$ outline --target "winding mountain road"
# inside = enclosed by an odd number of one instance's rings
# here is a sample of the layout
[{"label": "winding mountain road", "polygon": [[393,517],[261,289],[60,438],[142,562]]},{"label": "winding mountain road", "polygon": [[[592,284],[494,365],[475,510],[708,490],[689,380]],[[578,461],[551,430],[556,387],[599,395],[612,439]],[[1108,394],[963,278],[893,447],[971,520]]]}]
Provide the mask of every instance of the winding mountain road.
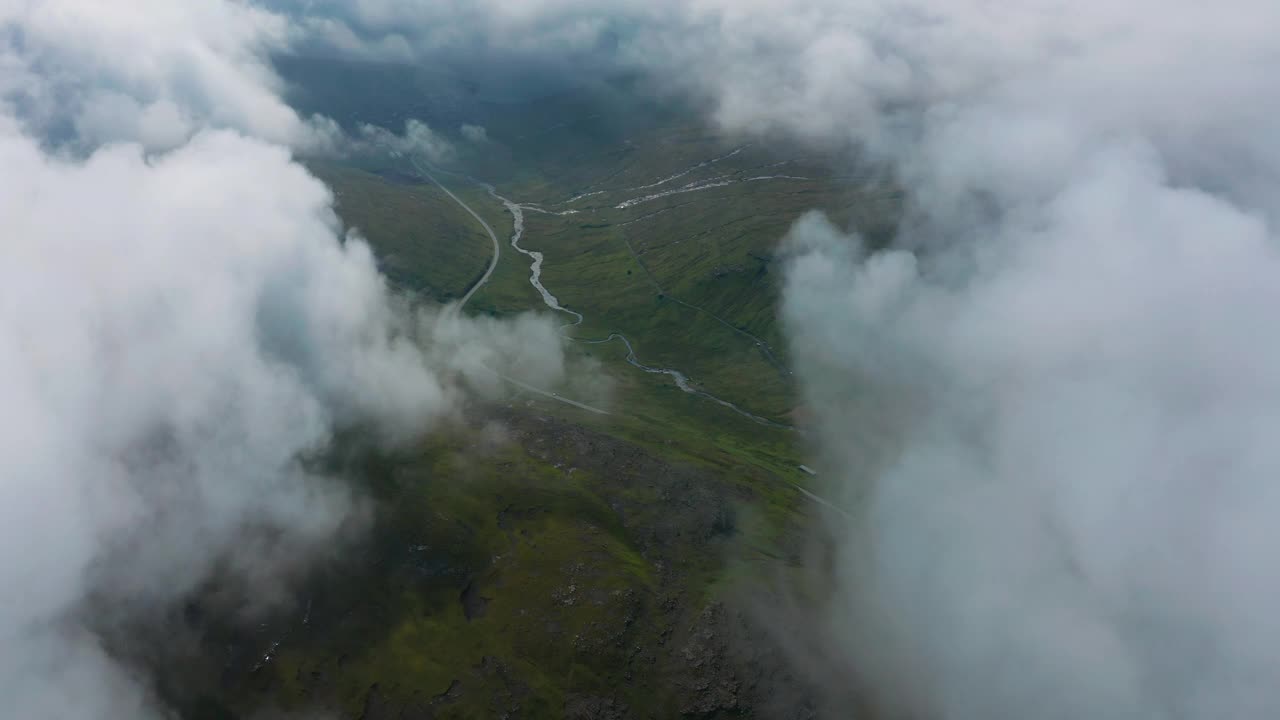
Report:
[{"label": "winding mountain road", "polygon": [[460,312],[478,290],[488,282],[496,268],[501,255],[500,243],[496,234],[486,221],[467,204],[444,185],[426,168],[421,165],[415,157],[410,156],[410,161],[416,170],[429,180],[472,216],[483,228],[491,239],[493,247],[493,257],[484,274],[472,286],[459,301],[455,307],[455,312]]}]

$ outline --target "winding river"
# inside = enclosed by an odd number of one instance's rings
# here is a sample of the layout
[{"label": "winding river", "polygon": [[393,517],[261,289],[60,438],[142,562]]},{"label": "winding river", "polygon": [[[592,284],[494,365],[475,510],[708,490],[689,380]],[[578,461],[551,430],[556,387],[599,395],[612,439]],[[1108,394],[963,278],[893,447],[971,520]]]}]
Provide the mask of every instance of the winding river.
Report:
[{"label": "winding river", "polygon": [[[522,204],[500,195],[492,185],[469,178],[502,204],[513,219],[513,231],[509,242],[513,249],[530,258],[530,284],[537,291],[545,305],[553,311],[571,316],[572,320],[560,327],[561,334],[571,341],[587,344],[604,344],[615,341],[621,341],[627,349],[626,361],[634,367],[650,374],[661,374],[670,377],[681,391],[711,401],[759,424],[780,429],[794,429],[789,426],[752,413],[729,401],[697,388],[684,373],[677,369],[649,366],[640,361],[630,340],[623,333],[614,332],[604,339],[592,340],[563,335],[567,329],[581,325],[584,320],[583,314],[563,306],[555,295],[545,287],[541,280],[545,256],[541,252],[520,246],[524,236],[524,214],[525,210],[562,215],[577,211],[553,212],[534,205]],[[500,253],[495,233],[479,215],[442,184],[415,158],[410,158],[412,165],[427,179],[441,189],[480,223],[494,241],[494,258],[485,274],[467,293],[457,306],[459,310],[490,278],[497,264]],[[697,186],[691,189],[687,186],[671,191],[643,196],[619,203],[616,207],[623,208],[672,194],[727,185],[733,182],[748,182],[769,179],[801,179],[787,176],[766,176],[733,181],[714,180],[712,184],[691,183]],[[696,169],[735,155],[739,150],[720,158],[706,162],[651,185],[638,187],[633,190],[649,189],[685,175]]]}]

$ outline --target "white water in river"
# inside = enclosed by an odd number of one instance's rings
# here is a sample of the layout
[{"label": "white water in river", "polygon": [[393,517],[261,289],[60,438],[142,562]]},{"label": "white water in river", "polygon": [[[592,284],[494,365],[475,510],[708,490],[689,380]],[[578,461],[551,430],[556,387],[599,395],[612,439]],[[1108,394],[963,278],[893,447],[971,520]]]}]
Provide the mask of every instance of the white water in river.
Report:
[{"label": "white water in river", "polygon": [[481,184],[491,196],[500,201],[513,217],[513,231],[510,241],[510,246],[518,252],[531,258],[530,274],[530,283],[539,293],[543,301],[550,309],[573,316],[575,320],[564,327],[575,326],[582,323],[583,315],[562,306],[557,298],[541,283],[541,275],[544,256],[541,252],[522,248],[519,244],[524,232],[524,207],[498,194],[491,185]]},{"label": "white water in river", "polygon": [[723,176],[701,181],[696,181],[675,189],[633,198],[622,202],[616,205],[614,209],[624,209],[665,197],[680,194],[727,186],[738,183],[785,179],[786,180],[809,180],[810,178],[782,175],[775,175],[771,176],[760,176],[742,179],[735,179]]},{"label": "white water in river", "polygon": [[671,181],[685,176],[695,171],[708,166],[733,157],[741,153],[746,146],[736,149],[725,155],[699,163],[683,171],[662,179],[653,183],[629,188],[625,191],[644,190],[663,185]]}]

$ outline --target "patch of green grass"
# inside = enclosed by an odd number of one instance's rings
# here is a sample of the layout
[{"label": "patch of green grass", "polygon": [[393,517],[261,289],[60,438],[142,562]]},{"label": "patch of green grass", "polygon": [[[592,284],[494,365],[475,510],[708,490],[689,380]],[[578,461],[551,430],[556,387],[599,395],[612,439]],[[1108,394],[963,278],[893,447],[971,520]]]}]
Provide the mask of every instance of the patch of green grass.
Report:
[{"label": "patch of green grass", "polygon": [[434,186],[416,183],[403,176],[384,177],[365,170],[328,163],[312,163],[311,170],[334,190],[337,211],[343,222],[366,238],[374,250],[381,269],[392,282],[403,288],[440,302],[456,300],[481,277],[492,258],[492,242],[473,218]]}]

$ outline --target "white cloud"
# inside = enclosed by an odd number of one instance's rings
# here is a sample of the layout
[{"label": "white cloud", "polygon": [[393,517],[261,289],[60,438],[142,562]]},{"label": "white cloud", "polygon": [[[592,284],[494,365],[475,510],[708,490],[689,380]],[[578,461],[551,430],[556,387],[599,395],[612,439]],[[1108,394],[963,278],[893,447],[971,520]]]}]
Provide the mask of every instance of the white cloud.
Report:
[{"label": "white cloud", "polygon": [[446,162],[454,156],[456,151],[450,142],[419,120],[411,119],[406,122],[402,135],[397,135],[384,128],[366,124],[359,128],[359,139],[356,143],[356,147],[404,155],[413,155],[424,157],[434,163]]},{"label": "white cloud", "polygon": [[469,124],[463,124],[460,129],[462,136],[468,141],[475,144],[482,144],[488,142],[488,137],[486,127]]},{"label": "white cloud", "polygon": [[156,0],[139,0],[125,9],[88,0],[41,0],[37,2],[7,2],[0,6],[0,59],[10,71],[0,83],[0,95],[36,133],[71,134],[87,149],[107,141],[138,141],[151,148],[171,147],[205,127],[237,129],[276,142],[302,146],[325,142],[310,125],[283,102],[266,53],[286,47],[289,26],[283,18],[252,5],[222,0],[195,0],[178,4]]},{"label": "white cloud", "polygon": [[[331,121],[301,119],[283,101],[266,53],[284,46],[289,29],[280,17],[239,2],[130,3],[127,7],[69,0],[0,3],[0,68],[0,143],[0,209],[6,241],[0,273],[0,385],[6,397],[0,420],[0,694],[8,714],[24,718],[166,717],[139,674],[118,663],[85,619],[106,618],[140,621],[180,600],[218,569],[244,584],[246,605],[270,603],[285,595],[292,576],[362,522],[361,501],[341,482],[305,465],[341,429],[363,427],[392,443],[416,438],[455,413],[470,392],[497,390],[482,362],[501,372],[513,356],[534,383],[553,385],[564,374],[558,338],[551,322],[529,317],[509,323],[416,311],[389,293],[366,244],[342,233],[329,190],[290,158],[293,149],[332,149],[336,134]],[[416,152],[439,146],[428,128],[411,124],[401,142]]]},{"label": "white cloud", "polygon": [[293,19],[295,40],[360,57],[405,60],[443,49],[483,53],[491,56],[507,52],[540,54],[549,57],[558,57],[595,50],[604,36],[641,18],[659,17],[676,5],[662,0],[650,8],[639,2],[608,3],[589,0],[387,0],[262,0],[261,4]]},{"label": "white cloud", "polygon": [[1279,139],[1267,120],[1280,98],[1266,77],[1271,34],[1280,24],[1273,6],[1243,2],[1211,7],[1188,3],[1075,4],[1069,10],[1027,2],[1001,9],[1001,23],[962,3],[936,4],[925,28],[877,26],[912,58],[913,85],[850,115],[848,102],[811,103],[836,128],[842,117],[860,120],[846,129],[894,163],[913,203],[903,249],[866,256],[857,241],[811,217],[793,231],[784,314],[829,471],[856,521],[838,523],[843,573],[831,623],[881,701],[904,714],[955,717],[1267,717],[1280,707],[1280,695],[1265,681],[1280,665],[1280,629],[1271,606],[1280,595],[1280,577],[1265,560],[1280,548],[1272,520],[1280,510],[1272,479],[1280,464],[1268,438],[1279,424],[1280,338],[1266,313],[1280,298],[1280,258],[1275,231]]}]

